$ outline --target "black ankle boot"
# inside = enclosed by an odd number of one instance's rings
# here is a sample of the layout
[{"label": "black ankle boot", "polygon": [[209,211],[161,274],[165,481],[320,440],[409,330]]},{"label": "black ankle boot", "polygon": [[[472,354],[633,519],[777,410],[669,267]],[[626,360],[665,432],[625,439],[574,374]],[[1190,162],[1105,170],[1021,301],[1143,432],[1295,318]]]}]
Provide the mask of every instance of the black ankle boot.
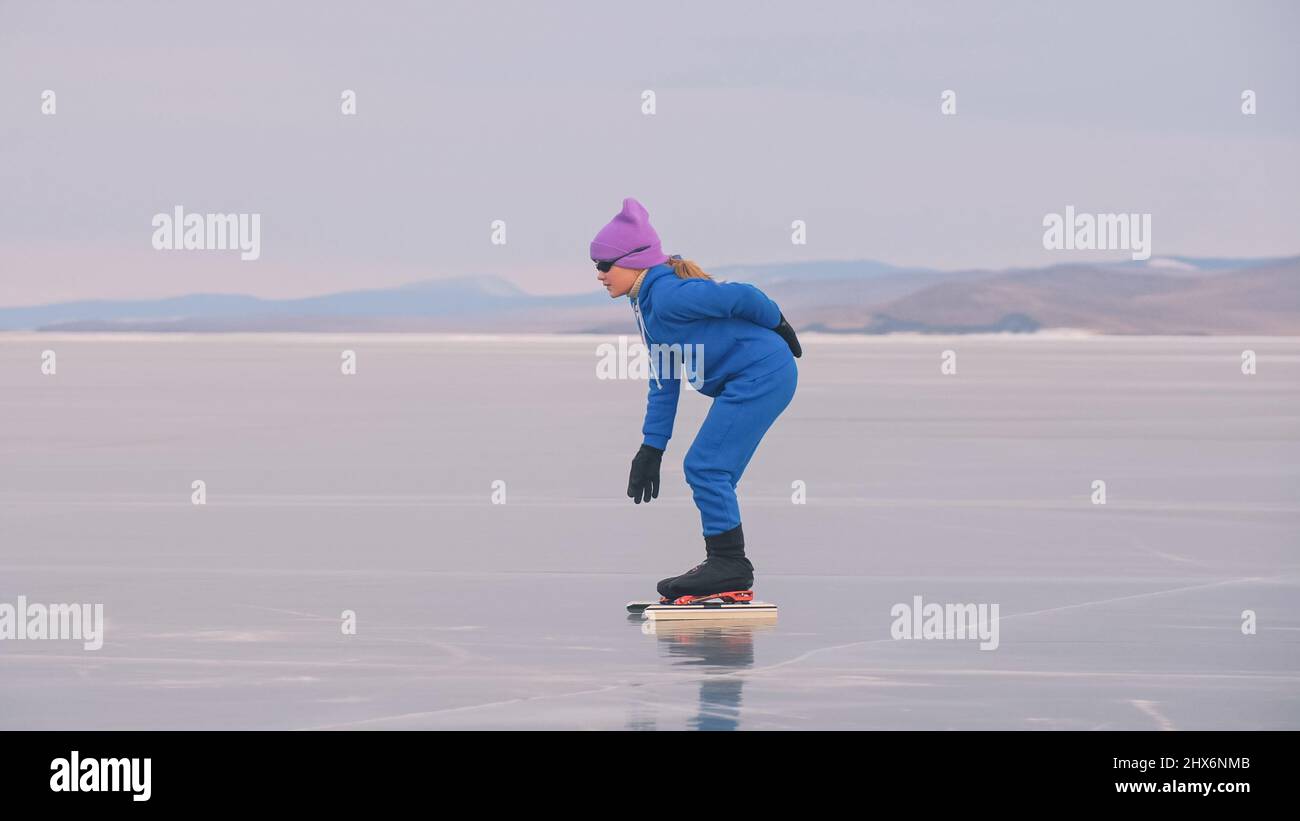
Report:
[{"label": "black ankle boot", "polygon": [[674,599],[684,596],[703,596],[724,592],[747,590],[753,586],[753,566],[744,555],[744,541],[742,526],[738,526],[721,534],[705,537],[707,559],[693,569],[681,575],[664,579],[658,583],[657,589],[660,595],[668,599]]}]

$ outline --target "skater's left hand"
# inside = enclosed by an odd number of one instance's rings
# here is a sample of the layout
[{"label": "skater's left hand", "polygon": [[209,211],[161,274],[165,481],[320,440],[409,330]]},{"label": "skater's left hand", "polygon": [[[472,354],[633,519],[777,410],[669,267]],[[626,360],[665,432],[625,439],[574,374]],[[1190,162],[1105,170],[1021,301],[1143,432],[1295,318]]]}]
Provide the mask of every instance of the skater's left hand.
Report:
[{"label": "skater's left hand", "polygon": [[648,503],[652,498],[657,498],[660,484],[660,465],[663,451],[647,444],[642,444],[632,463],[627,494],[637,505],[644,501]]},{"label": "skater's left hand", "polygon": [[802,353],[802,349],[794,330],[782,313],[780,316],[780,324],[773,330],[785,340],[795,358],[801,357]]}]

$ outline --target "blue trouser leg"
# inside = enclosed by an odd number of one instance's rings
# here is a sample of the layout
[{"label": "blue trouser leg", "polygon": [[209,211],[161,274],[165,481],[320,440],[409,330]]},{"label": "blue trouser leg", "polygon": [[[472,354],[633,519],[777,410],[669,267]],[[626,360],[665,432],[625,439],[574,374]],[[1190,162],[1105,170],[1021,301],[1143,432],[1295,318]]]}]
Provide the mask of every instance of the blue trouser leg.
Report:
[{"label": "blue trouser leg", "polygon": [[792,358],[787,364],[774,372],[751,378],[741,376],[728,382],[721,393],[715,398],[703,424],[684,460],[684,472],[701,516],[705,537],[730,531],[741,523],[735,488],[764,434],[792,399],[797,383],[797,369]]}]

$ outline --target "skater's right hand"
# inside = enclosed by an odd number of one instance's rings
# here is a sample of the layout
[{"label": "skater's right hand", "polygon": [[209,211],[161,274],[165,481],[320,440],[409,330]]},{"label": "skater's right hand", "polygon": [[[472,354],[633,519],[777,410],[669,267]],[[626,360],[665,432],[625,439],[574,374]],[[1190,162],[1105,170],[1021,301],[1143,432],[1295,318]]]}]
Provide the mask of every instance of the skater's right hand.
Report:
[{"label": "skater's right hand", "polygon": [[647,444],[642,444],[632,462],[627,493],[637,505],[643,501],[648,502],[658,496],[660,484],[660,465],[663,451]]}]

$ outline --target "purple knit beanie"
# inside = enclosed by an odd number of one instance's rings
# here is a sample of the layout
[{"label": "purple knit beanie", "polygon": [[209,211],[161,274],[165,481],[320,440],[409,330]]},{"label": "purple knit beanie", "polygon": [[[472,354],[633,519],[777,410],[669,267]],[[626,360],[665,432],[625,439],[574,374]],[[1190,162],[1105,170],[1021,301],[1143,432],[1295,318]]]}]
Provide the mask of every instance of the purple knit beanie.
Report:
[{"label": "purple knit beanie", "polygon": [[[593,261],[607,261],[622,257],[616,264],[621,267],[635,269],[652,267],[666,262],[668,257],[662,250],[659,236],[650,223],[648,212],[635,198],[624,198],[622,210],[606,225],[600,230],[590,245],[590,254]],[[642,246],[648,246],[645,250],[626,256],[622,255]]]}]

